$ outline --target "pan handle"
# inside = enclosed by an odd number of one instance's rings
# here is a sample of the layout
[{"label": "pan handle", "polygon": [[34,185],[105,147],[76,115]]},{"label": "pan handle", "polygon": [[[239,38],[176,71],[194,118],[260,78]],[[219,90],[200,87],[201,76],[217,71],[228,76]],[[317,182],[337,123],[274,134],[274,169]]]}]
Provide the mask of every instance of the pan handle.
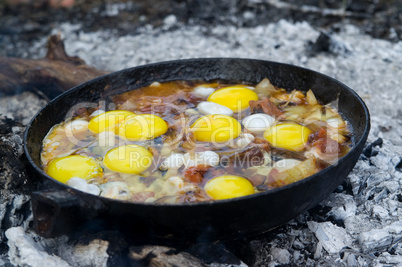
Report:
[{"label": "pan handle", "polygon": [[97,216],[97,213],[92,213],[89,218],[88,213],[85,213],[85,205],[79,196],[65,190],[52,190],[50,191],[37,191],[32,193],[32,205],[34,225],[34,230],[40,235],[47,238],[63,235],[69,235],[77,230],[84,222]]}]

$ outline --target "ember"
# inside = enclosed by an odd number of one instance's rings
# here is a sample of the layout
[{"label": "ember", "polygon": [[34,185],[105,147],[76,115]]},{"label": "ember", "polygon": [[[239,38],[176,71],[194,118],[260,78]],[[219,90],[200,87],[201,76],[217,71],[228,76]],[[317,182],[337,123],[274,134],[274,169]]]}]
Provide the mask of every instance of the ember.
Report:
[{"label": "ember", "polygon": [[[386,17],[382,11],[370,14],[371,19],[362,19],[362,1],[355,1],[347,7],[345,19],[336,12],[340,6],[328,6],[324,9],[293,5],[294,1],[236,1],[226,5],[200,6],[199,1],[185,1],[192,7],[198,7],[190,13],[179,8],[176,13],[169,8],[162,12],[152,13],[146,8],[139,8],[152,20],[153,26],[146,20],[136,29],[122,22],[116,29],[110,30],[107,25],[119,20],[119,13],[136,10],[134,3],[104,4],[90,14],[99,13],[93,20],[100,24],[91,28],[80,20],[86,16],[77,16],[78,6],[72,8],[76,24],[54,22],[53,26],[37,24],[31,19],[21,30],[11,15],[1,10],[5,22],[0,28],[1,55],[40,58],[45,56],[45,45],[52,26],[55,33],[60,32],[69,55],[77,55],[90,66],[111,71],[146,63],[181,58],[204,57],[245,57],[274,60],[307,67],[325,73],[346,83],[365,99],[371,112],[372,128],[366,148],[355,168],[342,185],[320,204],[279,228],[262,235],[224,243],[196,245],[188,247],[143,246],[115,231],[105,230],[105,226],[93,221],[86,231],[52,239],[41,238],[32,231],[29,193],[34,188],[24,167],[21,142],[24,125],[47,101],[39,92],[39,88],[14,96],[4,96],[0,101],[0,113],[14,120],[0,118],[1,167],[0,208],[0,265],[55,266],[86,266],[93,264],[98,266],[147,265],[162,263],[168,266],[226,266],[311,265],[332,266],[336,264],[351,266],[378,265],[396,265],[402,262],[402,210],[401,173],[402,151],[402,91],[397,89],[402,82],[402,49],[400,39],[401,23],[395,23],[397,16],[391,15],[402,8],[396,4]],[[214,25],[196,24],[184,24],[179,12],[198,22],[213,21]],[[298,19],[312,22],[291,23],[290,19],[278,21],[278,17],[291,13]],[[369,27],[386,19],[392,27]],[[17,34],[9,35],[9,31],[16,33],[21,31],[32,39],[25,40]],[[69,17],[58,10],[49,12],[63,18]],[[372,36],[384,38],[395,42],[374,39],[365,34],[366,30]],[[364,28],[358,28],[350,24],[360,20]],[[32,38],[35,29],[45,35]],[[364,1],[370,7],[375,7],[374,1]],[[329,9],[331,16],[320,16]],[[17,20],[24,21],[24,16],[17,16]],[[277,18],[273,22],[264,17]],[[256,7],[261,13],[253,14]],[[209,12],[218,8],[223,11]]]}]

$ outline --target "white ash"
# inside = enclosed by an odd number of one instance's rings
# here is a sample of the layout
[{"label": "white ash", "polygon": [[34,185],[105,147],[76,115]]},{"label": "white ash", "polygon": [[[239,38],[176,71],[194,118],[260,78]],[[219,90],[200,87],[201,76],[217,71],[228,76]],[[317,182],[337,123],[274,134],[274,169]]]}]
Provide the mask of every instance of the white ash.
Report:
[{"label": "white ash", "polygon": [[350,246],[352,244],[352,240],[350,236],[349,236],[344,228],[334,225],[330,222],[316,223],[318,222],[309,221],[307,224],[310,230],[314,232],[318,240],[326,251],[331,254],[338,253],[346,246]]},{"label": "white ash", "polygon": [[280,264],[289,264],[290,262],[291,255],[288,250],[275,247],[273,247],[270,252],[274,259]]},{"label": "white ash", "polygon": [[39,110],[42,107],[47,103],[47,101],[39,97],[35,94],[31,92],[23,92],[22,94],[15,96],[4,96],[0,97],[0,115],[2,115],[20,122],[25,125],[27,125],[31,119]]},{"label": "white ash", "polygon": [[30,236],[26,235],[24,229],[21,227],[14,227],[6,230],[6,236],[8,240],[10,262],[15,266],[30,266],[35,267],[48,266],[52,266],[69,267],[70,265],[65,262],[58,256],[48,254],[39,243],[34,241]]},{"label": "white ash", "polygon": [[[247,242],[254,265],[273,266],[278,264],[334,266],[363,266],[400,263],[402,255],[401,235],[402,207],[402,134],[402,90],[398,89],[402,83],[402,42],[396,43],[374,39],[361,33],[353,26],[343,25],[338,34],[331,34],[333,46],[329,52],[311,54],[310,46],[320,35],[321,29],[315,29],[305,22],[293,24],[283,20],[277,23],[248,28],[239,28],[232,26],[203,27],[178,25],[173,16],[167,16],[163,27],[158,30],[146,25],[137,35],[117,37],[108,31],[87,33],[80,31],[80,25],[62,24],[54,29],[63,36],[68,54],[78,56],[94,67],[112,71],[148,63],[175,59],[205,57],[233,57],[265,59],[293,64],[319,71],[337,79],[353,88],[368,104],[372,118],[372,129],[368,141],[373,144],[370,151],[366,151],[344,183],[318,206],[328,211],[317,214],[314,210],[304,213],[284,226],[270,233],[270,238],[264,236],[252,238]],[[51,251],[54,258],[76,266],[86,266],[79,258],[70,252],[75,249],[64,240],[55,238],[51,249],[48,240],[37,237],[34,233],[18,230],[24,240],[21,244],[9,239],[10,247],[22,249],[28,244],[38,250],[38,255]],[[105,243],[95,243],[98,260],[105,259]],[[44,56],[45,38],[32,47],[32,51],[41,51],[37,57]],[[28,242],[30,236],[48,244],[38,248]],[[107,12],[111,16],[118,12],[118,8],[110,7]],[[383,139],[382,145],[374,144],[378,137]],[[21,259],[11,258],[22,263],[24,255],[20,254]],[[4,257],[1,261],[8,262]],[[30,118],[26,117],[24,123]]]},{"label": "white ash", "polygon": [[8,245],[10,249],[8,253],[10,263],[16,266],[30,266],[34,267],[49,266],[107,266],[107,260],[109,256],[107,252],[109,245],[108,241],[97,239],[93,240],[87,244],[78,244],[72,245],[68,243],[68,238],[64,236],[59,238],[49,239],[41,238],[21,227],[13,227],[8,229],[5,233],[8,240]]},{"label": "white ash", "polygon": [[364,253],[373,252],[371,251],[376,251],[380,248],[386,249],[394,244],[398,244],[402,239],[402,221],[397,221],[393,223],[380,229],[373,229],[369,231],[361,233],[359,236],[359,242]]}]

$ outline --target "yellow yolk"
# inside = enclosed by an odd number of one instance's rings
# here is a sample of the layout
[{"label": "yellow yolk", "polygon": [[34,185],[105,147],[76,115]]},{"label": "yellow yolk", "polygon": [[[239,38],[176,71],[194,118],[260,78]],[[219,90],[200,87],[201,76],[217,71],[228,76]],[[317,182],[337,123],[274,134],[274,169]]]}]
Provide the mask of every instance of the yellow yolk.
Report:
[{"label": "yellow yolk", "polygon": [[253,185],[246,179],[242,177],[230,175],[224,175],[212,179],[205,184],[204,189],[208,196],[215,200],[227,199],[232,198],[244,196],[252,194],[255,192]]},{"label": "yellow yolk", "polygon": [[103,113],[102,113],[95,117],[91,119],[88,125],[88,127],[92,132],[97,133],[108,131],[116,132],[116,126],[128,116],[135,115],[135,113],[129,111],[121,110],[112,110],[114,111],[110,111]]},{"label": "yellow yolk", "polygon": [[309,128],[293,123],[285,123],[281,124],[278,124],[270,128],[264,132],[264,137],[272,146],[289,150],[294,151],[301,151],[305,148],[305,144],[307,143],[309,135],[313,132]]},{"label": "yellow yolk", "polygon": [[106,153],[103,162],[105,166],[109,169],[113,171],[127,173],[138,174],[143,172],[149,168],[153,161],[153,156],[151,152],[144,147],[137,145],[126,145],[112,149]]},{"label": "yellow yolk", "polygon": [[219,89],[213,93],[208,97],[208,101],[209,101],[225,106],[229,108],[234,112],[238,112],[249,107],[249,101],[254,100],[258,100],[257,94],[253,91],[244,87],[240,86],[230,86],[232,87],[227,87]]},{"label": "yellow yolk", "polygon": [[192,124],[191,129],[193,133],[196,140],[204,142],[210,142],[223,143],[238,137],[241,132],[241,125],[237,120],[232,117],[225,115],[213,114],[215,115],[210,115],[204,116],[198,119]]},{"label": "yellow yolk", "polygon": [[135,115],[127,117],[120,125],[118,129],[118,134],[123,138],[132,141],[142,141],[155,138],[165,133],[168,128],[168,124],[160,117],[156,115],[150,114],[143,114],[139,115]]},{"label": "yellow yolk", "polygon": [[92,158],[84,156],[78,155],[73,155],[55,159],[51,161],[47,169],[47,174],[53,178],[65,184],[69,179],[73,177],[77,177],[88,180],[95,177],[100,175],[103,171],[100,165]]}]

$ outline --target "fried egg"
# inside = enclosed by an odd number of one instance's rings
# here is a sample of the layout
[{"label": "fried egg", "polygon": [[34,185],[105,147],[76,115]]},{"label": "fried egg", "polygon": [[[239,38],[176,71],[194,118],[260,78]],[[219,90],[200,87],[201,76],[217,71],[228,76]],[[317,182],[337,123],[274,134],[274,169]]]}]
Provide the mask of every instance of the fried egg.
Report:
[{"label": "fried egg", "polygon": [[78,177],[87,180],[98,176],[103,173],[102,167],[92,158],[86,156],[78,155],[72,155],[64,157],[58,158],[51,161],[47,169],[47,174],[60,182],[65,183],[73,177]]},{"label": "fried egg", "polygon": [[112,149],[107,152],[103,160],[105,167],[113,171],[125,173],[138,174],[143,172],[147,170],[151,165],[153,161],[153,155],[149,150],[144,147],[137,145],[124,145]]},{"label": "fried egg", "polygon": [[165,133],[168,128],[168,124],[160,117],[156,115],[150,114],[142,114],[140,115],[134,115],[126,117],[123,121],[118,128],[118,135],[123,138],[127,140],[134,141],[142,141],[155,138]]},{"label": "fried egg", "polygon": [[193,133],[196,140],[204,142],[223,143],[238,137],[241,132],[241,125],[237,120],[232,117],[225,115],[216,114],[212,115],[207,115],[202,117],[198,119],[191,125],[191,129]]},{"label": "fried egg", "polygon": [[309,128],[295,123],[281,123],[283,124],[278,124],[270,128],[264,132],[264,137],[272,146],[289,150],[294,151],[301,151],[304,149],[309,137],[312,132]]},{"label": "fried egg", "polygon": [[249,101],[254,100],[258,100],[258,95],[254,91],[242,86],[232,86],[228,87],[224,87],[214,92],[208,97],[208,101],[216,103],[225,106],[229,108],[234,112],[239,112],[249,107]]},{"label": "fried egg", "polygon": [[205,184],[204,189],[208,196],[215,200],[227,199],[249,195],[255,192],[254,188],[250,181],[244,178],[239,176],[227,175],[223,175],[210,180]]},{"label": "fried egg", "polygon": [[121,110],[112,110],[114,111],[110,111],[102,113],[92,118],[89,122],[88,127],[92,132],[96,133],[100,133],[105,131],[109,131],[116,132],[116,126],[127,117],[133,115],[135,115],[135,113],[129,111]]}]

